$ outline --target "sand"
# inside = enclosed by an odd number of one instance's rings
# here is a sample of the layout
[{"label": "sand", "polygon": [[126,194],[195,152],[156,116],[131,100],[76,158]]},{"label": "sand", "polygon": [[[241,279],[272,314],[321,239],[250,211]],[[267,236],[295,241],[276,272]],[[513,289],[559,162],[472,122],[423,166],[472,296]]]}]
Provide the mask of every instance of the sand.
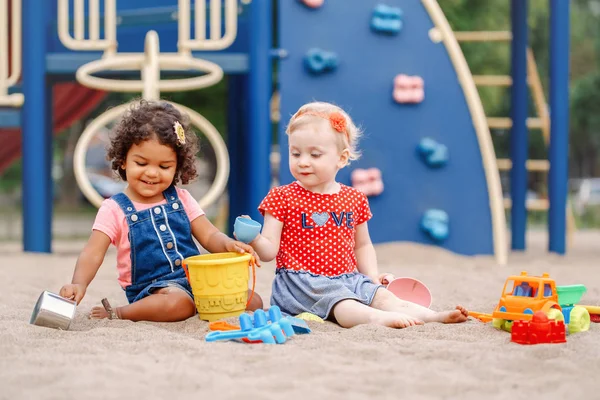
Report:
[{"label": "sand", "polygon": [[[62,284],[68,282],[82,243],[58,242],[52,255],[22,253],[17,243],[0,245],[0,279],[5,285],[0,294],[0,399],[34,398],[39,399],[163,398],[274,399],[366,398],[455,399],[587,399],[600,398],[595,380],[600,372],[600,325],[593,323],[589,332],[569,336],[566,344],[522,346],[510,342],[510,335],[474,320],[458,325],[430,324],[399,331],[371,325],[345,329],[331,323],[310,322],[312,334],[295,336],[283,345],[254,345],[232,342],[206,343],[207,324],[195,317],[181,323],[156,323],[89,320],[85,314],[106,295],[115,306],[127,302],[116,280],[115,253],[111,250],[78,309],[70,331],[61,331],[30,325],[29,320],[35,301],[43,290],[58,291]],[[545,253],[547,234],[533,231],[528,238],[531,249],[524,253],[511,255],[508,266],[499,267],[491,257],[463,257],[436,248],[406,243],[396,243],[377,246],[380,270],[417,278],[425,282],[433,292],[433,309],[442,310],[460,304],[477,311],[490,312],[498,300],[505,277],[523,270],[538,274],[547,271],[562,285],[586,283],[585,304],[600,304],[600,232],[577,232],[571,252],[565,257]],[[260,271],[256,289],[268,300],[275,265],[268,263]]]}]

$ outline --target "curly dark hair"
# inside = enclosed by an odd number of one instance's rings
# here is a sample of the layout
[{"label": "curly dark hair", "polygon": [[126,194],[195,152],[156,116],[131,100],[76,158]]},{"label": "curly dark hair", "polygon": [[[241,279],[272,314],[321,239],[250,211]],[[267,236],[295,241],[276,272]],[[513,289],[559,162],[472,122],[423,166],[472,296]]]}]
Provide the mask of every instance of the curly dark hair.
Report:
[{"label": "curly dark hair", "polygon": [[[195,156],[199,149],[198,138],[190,127],[189,117],[175,108],[172,104],[164,101],[154,101],[138,100],[133,103],[131,107],[123,116],[112,132],[110,145],[108,149],[107,158],[111,163],[111,168],[119,173],[123,180],[127,179],[125,170],[120,167],[125,163],[127,154],[131,146],[155,138],[163,145],[171,147],[176,152],[177,164],[173,184],[181,183],[186,184],[192,181],[197,175],[195,164]],[[174,130],[174,125],[177,121],[181,124],[185,132],[185,144],[179,144],[177,135]]]}]

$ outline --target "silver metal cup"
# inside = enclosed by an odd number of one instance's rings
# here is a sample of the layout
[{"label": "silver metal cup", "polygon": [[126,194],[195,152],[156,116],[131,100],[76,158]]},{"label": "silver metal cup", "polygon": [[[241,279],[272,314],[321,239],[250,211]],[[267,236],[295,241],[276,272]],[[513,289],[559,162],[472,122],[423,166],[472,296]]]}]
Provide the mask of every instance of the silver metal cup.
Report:
[{"label": "silver metal cup", "polygon": [[73,300],[66,299],[56,294],[46,291],[44,291],[40,296],[35,306],[30,320],[30,324],[51,328],[64,330],[68,330],[71,322],[75,314],[76,304]]}]

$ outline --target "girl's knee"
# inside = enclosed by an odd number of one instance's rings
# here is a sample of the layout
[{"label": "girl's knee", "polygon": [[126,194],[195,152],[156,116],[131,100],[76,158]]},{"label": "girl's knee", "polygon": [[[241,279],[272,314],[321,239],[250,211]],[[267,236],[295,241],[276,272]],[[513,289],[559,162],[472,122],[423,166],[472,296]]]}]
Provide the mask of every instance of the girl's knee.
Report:
[{"label": "girl's knee", "polygon": [[403,302],[403,300],[398,299],[394,294],[385,288],[381,287],[376,291],[370,306],[377,309],[381,309],[387,306],[391,302],[399,302],[397,301]]},{"label": "girl's knee", "polygon": [[195,313],[195,305],[192,299],[187,294],[180,290],[178,291],[173,290],[166,294],[165,303],[164,301],[165,312],[171,315],[176,316],[174,315],[180,316],[183,318],[187,318]]}]

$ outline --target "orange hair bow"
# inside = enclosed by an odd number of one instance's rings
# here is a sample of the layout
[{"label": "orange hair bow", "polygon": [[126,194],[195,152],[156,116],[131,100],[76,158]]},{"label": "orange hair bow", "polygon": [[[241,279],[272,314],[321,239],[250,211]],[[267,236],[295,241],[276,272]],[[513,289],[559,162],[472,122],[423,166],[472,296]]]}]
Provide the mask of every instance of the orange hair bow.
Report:
[{"label": "orange hair bow", "polygon": [[306,115],[314,116],[329,120],[332,128],[339,133],[343,133],[349,141],[349,134],[347,128],[347,121],[343,114],[339,112],[333,112],[329,114],[320,112],[312,111],[302,111],[297,114],[297,118],[301,116]]}]

